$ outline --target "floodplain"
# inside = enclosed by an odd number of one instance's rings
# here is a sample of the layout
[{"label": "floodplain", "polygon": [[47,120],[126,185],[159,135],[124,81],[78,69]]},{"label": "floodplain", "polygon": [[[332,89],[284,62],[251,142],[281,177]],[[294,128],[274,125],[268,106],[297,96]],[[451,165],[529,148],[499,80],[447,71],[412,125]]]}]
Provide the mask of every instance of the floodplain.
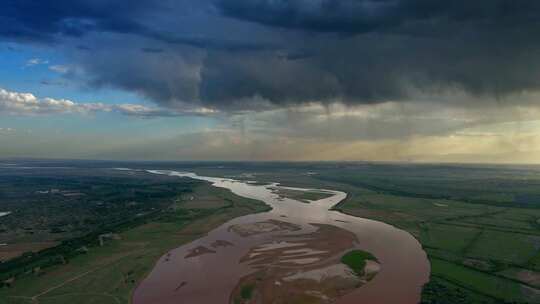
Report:
[{"label": "floodplain", "polygon": [[[341,163],[95,163],[51,161],[19,165],[30,169],[2,168],[0,211],[11,213],[0,217],[0,252],[13,252],[0,264],[3,287],[0,291],[0,298],[7,303],[129,303],[143,281],[148,279],[167,253],[182,248],[197,249],[194,245],[213,231],[244,216],[262,216],[254,225],[237,226],[228,232],[239,236],[261,230],[272,236],[285,228],[287,234],[304,233],[307,238],[317,235],[317,228],[322,238],[327,229],[340,229],[341,219],[327,226],[312,226],[310,233],[283,224],[305,211],[290,210],[271,220],[262,218],[271,209],[263,199],[249,198],[200,180],[147,173],[147,169],[172,170],[236,180],[254,186],[268,187],[279,205],[296,201],[300,209],[314,206],[313,201],[330,199],[329,193],[312,189],[329,189],[346,194],[331,208],[338,214],[385,223],[405,233],[418,243],[427,258],[429,278],[419,288],[417,300],[423,303],[539,303],[540,273],[540,171],[537,167],[470,165],[425,165]],[[366,250],[377,259],[374,274],[367,280],[356,275],[341,282],[341,287],[364,280],[353,289],[344,288],[342,293],[336,293],[337,287],[325,283],[320,273],[340,274],[341,279],[346,277],[341,259],[348,251],[365,249],[366,239],[359,238],[356,245],[328,258],[314,242],[307,248],[272,247],[286,240],[270,240],[245,249],[237,261],[254,262],[248,255],[269,248],[262,257],[275,263],[276,256],[292,255],[304,274],[292,275],[264,267],[243,273],[232,283],[225,302],[248,303],[259,300],[279,289],[276,281],[289,285],[289,290],[308,290],[308,294],[298,294],[308,303],[326,297],[343,298],[361,291],[367,293],[388,268],[388,259],[375,249]],[[238,243],[219,238],[204,246],[211,251],[230,250]],[[193,252],[195,259],[213,255],[200,248]],[[119,167],[128,167],[135,170],[111,170]],[[317,220],[317,213],[305,215]],[[312,269],[308,264],[322,262]],[[374,236],[380,234],[363,227]],[[301,192],[297,188],[313,190]]]}]

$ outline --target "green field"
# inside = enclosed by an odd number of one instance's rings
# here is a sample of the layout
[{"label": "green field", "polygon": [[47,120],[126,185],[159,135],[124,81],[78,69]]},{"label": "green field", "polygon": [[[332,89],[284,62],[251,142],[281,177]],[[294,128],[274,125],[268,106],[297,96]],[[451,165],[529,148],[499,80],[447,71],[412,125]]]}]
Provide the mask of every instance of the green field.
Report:
[{"label": "green field", "polygon": [[366,264],[368,260],[377,261],[377,259],[371,254],[367,252],[359,250],[355,250],[348,252],[341,257],[341,262],[346,265],[351,269],[359,276],[363,275]]},{"label": "green field", "polygon": [[[362,173],[358,176],[341,174],[337,177],[325,174],[321,179],[333,182],[335,186],[348,189],[351,195],[336,208],[343,212],[386,222],[408,231],[418,239],[428,253],[432,266],[432,281],[424,288],[423,303],[540,303],[540,286],[521,274],[525,272],[531,276],[540,276],[540,228],[538,224],[540,217],[540,201],[515,202],[510,200],[509,195],[503,195],[491,202],[482,192],[489,193],[489,197],[494,198],[494,193],[503,191],[495,180],[502,178],[491,175],[482,179],[477,171],[471,175],[475,178],[465,175],[450,181],[448,175],[437,178],[429,175],[408,180],[404,172],[386,185],[368,180]],[[522,181],[533,185],[525,186],[514,180],[513,184],[526,193],[538,193],[538,175],[534,179]],[[435,194],[437,189],[442,191],[440,195]],[[511,182],[505,179],[501,184]],[[507,175],[506,179],[516,179]],[[411,172],[413,176],[419,172]]]}]

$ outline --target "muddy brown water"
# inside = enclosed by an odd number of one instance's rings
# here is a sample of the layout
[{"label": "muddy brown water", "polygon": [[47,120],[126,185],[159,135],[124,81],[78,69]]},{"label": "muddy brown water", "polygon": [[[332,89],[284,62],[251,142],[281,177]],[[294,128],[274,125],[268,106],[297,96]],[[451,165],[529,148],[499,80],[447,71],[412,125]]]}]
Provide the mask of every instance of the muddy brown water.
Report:
[{"label": "muddy brown water", "polygon": [[[290,231],[290,235],[313,233],[317,228],[311,224],[323,224],[332,225],[353,232],[358,240],[357,247],[371,253],[378,258],[381,268],[375,278],[359,288],[339,299],[336,304],[379,304],[386,303],[411,304],[420,302],[421,288],[429,279],[430,265],[426,255],[418,241],[410,234],[385,223],[352,216],[329,210],[333,206],[347,197],[345,192],[327,190],[332,196],[308,204],[288,198],[282,198],[270,189],[278,184],[260,185],[230,179],[199,176],[195,174],[161,170],[150,170],[151,173],[191,178],[210,182],[214,186],[228,189],[237,195],[265,202],[274,209],[268,212],[240,217],[232,220],[209,232],[206,236],[172,250],[160,258],[150,273],[133,292],[133,304],[155,304],[182,303],[186,304],[229,303],[231,294],[240,279],[254,270],[251,266],[240,261],[253,247],[273,242],[278,232],[271,232],[242,236],[229,227],[236,225],[242,225],[274,220],[291,223],[300,227],[300,231]],[[229,246],[215,246],[227,242]]]}]

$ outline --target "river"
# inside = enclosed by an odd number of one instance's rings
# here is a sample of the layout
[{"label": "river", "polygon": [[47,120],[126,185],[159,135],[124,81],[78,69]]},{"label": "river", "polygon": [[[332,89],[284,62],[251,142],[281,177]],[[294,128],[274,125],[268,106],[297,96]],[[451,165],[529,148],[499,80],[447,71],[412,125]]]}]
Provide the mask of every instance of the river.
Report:
[{"label": "river", "polygon": [[[244,216],[232,220],[209,232],[206,236],[172,250],[160,259],[149,274],[139,285],[134,292],[132,300],[136,304],[173,303],[200,304],[209,303],[214,304],[229,303],[231,294],[240,279],[254,270],[249,264],[239,262],[252,248],[275,240],[276,233],[255,234],[246,236],[235,233],[231,227],[268,221],[277,221],[290,223],[302,228],[300,231],[289,232],[296,235],[310,233],[317,229],[315,225],[320,224],[332,225],[354,233],[357,239],[356,247],[373,254],[380,261],[381,269],[374,279],[337,300],[337,304],[350,304],[355,303],[378,304],[389,303],[412,304],[420,302],[421,288],[429,279],[430,265],[426,255],[418,241],[407,232],[382,222],[347,215],[330,209],[346,198],[346,193],[332,190],[326,190],[331,196],[308,204],[291,199],[281,197],[272,190],[278,184],[262,185],[225,178],[205,177],[190,173],[162,170],[149,170],[150,173],[190,178],[209,182],[214,186],[228,189],[239,196],[262,201],[271,206],[272,211]],[[234,246],[215,246],[224,243]]]}]

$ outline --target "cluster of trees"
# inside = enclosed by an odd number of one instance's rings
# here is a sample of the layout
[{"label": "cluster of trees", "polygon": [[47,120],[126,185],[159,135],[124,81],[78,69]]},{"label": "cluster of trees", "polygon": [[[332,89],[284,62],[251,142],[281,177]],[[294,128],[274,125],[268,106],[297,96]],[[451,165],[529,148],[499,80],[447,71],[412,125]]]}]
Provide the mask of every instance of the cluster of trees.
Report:
[{"label": "cluster of trees", "polygon": [[449,284],[445,284],[437,277],[432,277],[429,283],[424,285],[421,304],[468,304],[472,303],[485,304],[526,304],[524,303],[502,301],[485,296],[476,294],[464,288],[457,286],[452,286]]},{"label": "cluster of trees", "polygon": [[26,274],[38,273],[51,266],[68,263],[74,257],[87,252],[88,248],[100,246],[99,239],[101,235],[109,233],[118,233],[135,227],[143,224],[154,218],[160,214],[162,210],[158,210],[140,217],[128,218],[121,222],[113,223],[102,228],[93,231],[83,236],[63,241],[58,245],[35,253],[31,252],[24,253],[23,255],[0,264],[0,286],[9,287],[13,279]]}]

